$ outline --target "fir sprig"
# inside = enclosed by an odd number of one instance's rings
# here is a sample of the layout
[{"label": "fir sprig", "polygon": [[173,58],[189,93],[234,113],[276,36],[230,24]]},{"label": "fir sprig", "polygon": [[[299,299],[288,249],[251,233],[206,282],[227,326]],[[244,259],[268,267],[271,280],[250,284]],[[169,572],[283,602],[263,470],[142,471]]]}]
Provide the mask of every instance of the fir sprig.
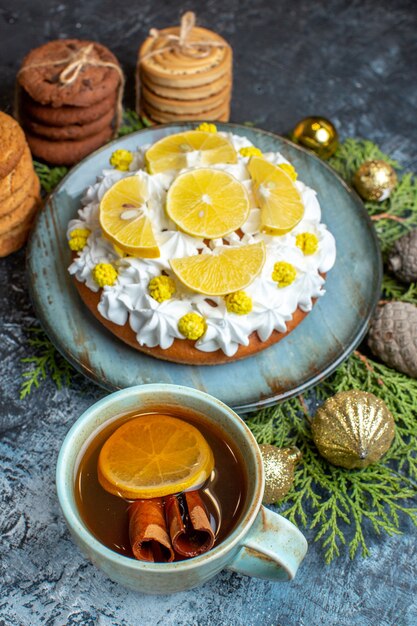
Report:
[{"label": "fir sprig", "polygon": [[400,283],[393,277],[387,274],[384,274],[382,286],[382,298],[384,299],[397,300],[411,303],[417,305],[417,283],[411,283],[407,285]]},{"label": "fir sprig", "polygon": [[26,396],[30,395],[33,390],[39,388],[40,384],[49,376],[60,390],[63,385],[68,385],[74,372],[72,367],[58,352],[41,329],[37,327],[31,327],[26,330],[29,334],[28,345],[32,348],[34,352],[31,356],[21,359],[21,362],[30,365],[29,369],[22,372],[22,380],[20,392],[20,399],[24,399]]},{"label": "fir sprig", "polygon": [[122,123],[118,131],[118,137],[122,137],[138,130],[142,130],[146,126],[143,119],[139,117],[136,111],[128,109],[124,111]]},{"label": "fir sprig", "polygon": [[414,444],[417,431],[417,382],[378,363],[355,354],[318,388],[318,394],[311,393],[307,395],[307,404],[315,403],[314,396],[318,396],[322,399],[340,391],[352,389],[366,389],[384,400],[396,419],[396,437],[390,450],[380,462],[361,470],[348,470],[330,465],[318,452],[313,442],[309,421],[305,414],[306,402],[296,398],[252,415],[247,422],[259,443],[269,443],[282,447],[295,445],[303,452],[303,459],[296,469],[293,489],[280,504],[282,514],[293,522],[315,531],[315,540],[322,545],[326,564],[341,554],[342,547],[347,545],[351,558],[359,551],[365,557],[370,551],[365,529],[370,526],[376,534],[400,534],[403,517],[409,517],[417,526],[417,507],[410,506],[409,499],[416,495],[417,455]]},{"label": "fir sprig", "polygon": [[63,166],[59,167],[52,167],[34,160],[34,167],[35,171],[39,178],[42,188],[47,194],[51,193],[56,186],[66,174],[68,172],[68,168]]}]

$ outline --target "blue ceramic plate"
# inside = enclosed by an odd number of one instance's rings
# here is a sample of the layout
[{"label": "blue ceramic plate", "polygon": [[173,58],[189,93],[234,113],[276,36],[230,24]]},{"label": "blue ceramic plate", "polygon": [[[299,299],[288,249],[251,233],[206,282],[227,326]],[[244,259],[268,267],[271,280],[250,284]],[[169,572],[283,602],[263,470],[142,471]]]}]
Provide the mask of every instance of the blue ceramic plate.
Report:
[{"label": "blue ceramic plate", "polygon": [[218,124],[219,129],[246,136],[263,151],[279,151],[294,164],[301,180],[317,191],[324,221],[336,238],[337,260],[326,281],[326,295],[318,301],[309,315],[292,333],[277,344],[250,358],[217,366],[198,366],[180,365],[158,360],[137,351],[118,340],[95,320],[80,299],[67,271],[71,258],[65,235],[68,221],[75,216],[85,189],[108,164],[115,147],[134,150],[138,146],[151,143],[169,134],[192,128],[193,124],[184,123],[146,129],[112,142],[90,156],[72,170],[50,196],[39,215],[28,246],[28,268],[31,293],[36,312],[50,339],[68,360],[84,374],[107,389],[112,390],[143,383],[174,383],[194,387],[209,393],[241,412],[268,405],[300,393],[326,377],[347,357],[363,338],[369,320],[380,294],[382,266],[378,243],[373,227],[361,201],[328,166],[313,155],[280,137],[265,131],[232,124]]}]

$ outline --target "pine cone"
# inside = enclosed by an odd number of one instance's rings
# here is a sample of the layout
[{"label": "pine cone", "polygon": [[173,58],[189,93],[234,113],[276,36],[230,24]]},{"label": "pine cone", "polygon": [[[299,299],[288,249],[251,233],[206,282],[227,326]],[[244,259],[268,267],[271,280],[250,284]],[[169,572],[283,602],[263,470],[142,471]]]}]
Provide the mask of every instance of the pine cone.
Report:
[{"label": "pine cone", "polygon": [[417,379],[417,306],[409,303],[394,301],[378,307],[371,322],[368,337],[368,344],[373,353],[389,366],[412,377]]},{"label": "pine cone", "polygon": [[400,281],[407,283],[417,281],[417,229],[414,229],[396,241],[388,257],[388,267]]}]

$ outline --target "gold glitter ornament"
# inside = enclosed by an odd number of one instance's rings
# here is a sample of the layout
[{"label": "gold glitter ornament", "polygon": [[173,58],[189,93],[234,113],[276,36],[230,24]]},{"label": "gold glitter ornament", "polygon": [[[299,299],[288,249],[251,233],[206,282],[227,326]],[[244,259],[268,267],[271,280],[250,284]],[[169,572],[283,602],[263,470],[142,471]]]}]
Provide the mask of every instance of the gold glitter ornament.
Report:
[{"label": "gold glitter ornament", "polygon": [[276,502],[284,497],[290,490],[293,484],[295,467],[302,457],[300,450],[296,447],[284,448],[279,448],[273,445],[265,444],[259,446],[262,455],[265,477],[265,487],[263,499],[263,504],[270,504]]},{"label": "gold glitter ornament", "polygon": [[325,118],[315,116],[302,119],[295,127],[291,135],[292,141],[305,147],[315,152],[321,159],[327,159],[334,154],[339,144],[337,131],[332,122]]},{"label": "gold glitter ornament", "polygon": [[397,184],[397,176],[393,167],[383,160],[370,160],[363,163],[354,175],[352,182],[358,193],[364,200],[381,202],[387,199]]},{"label": "gold glitter ornament", "polygon": [[394,436],[394,419],[384,402],[371,393],[355,390],[350,390],[337,393],[326,401],[318,410],[311,424],[313,439],[321,455],[332,464],[349,469],[363,468],[379,460],[388,451]]}]

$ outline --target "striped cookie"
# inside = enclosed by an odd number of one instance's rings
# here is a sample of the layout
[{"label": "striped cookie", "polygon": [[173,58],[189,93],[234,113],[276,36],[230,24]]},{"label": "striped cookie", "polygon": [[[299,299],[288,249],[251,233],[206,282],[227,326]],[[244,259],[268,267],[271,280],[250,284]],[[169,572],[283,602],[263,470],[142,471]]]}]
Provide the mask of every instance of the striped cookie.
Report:
[{"label": "striped cookie", "polygon": [[221,107],[230,101],[231,93],[230,86],[228,86],[220,92],[204,99],[187,101],[181,100],[176,100],[164,98],[155,94],[142,85],[142,99],[147,105],[164,113],[172,113],[178,115],[196,114]]},{"label": "striped cookie", "polygon": [[27,117],[22,118],[23,127],[32,134],[56,141],[65,140],[73,140],[83,139],[95,135],[110,125],[114,120],[116,113],[114,107],[100,118],[88,124],[76,124],[65,126],[50,126],[38,123]]},{"label": "striped cookie", "polygon": [[0,178],[6,177],[17,165],[24,151],[26,144],[25,137],[22,129],[18,123],[10,116],[5,113],[0,111]]},{"label": "striped cookie", "polygon": [[38,177],[33,170],[27,177],[23,184],[13,193],[0,202],[0,218],[17,210],[28,196],[39,196],[40,192],[40,185]]},{"label": "striped cookie", "polygon": [[24,183],[27,178],[33,173],[33,163],[31,154],[28,146],[26,145],[19,161],[14,169],[6,176],[0,179],[0,204],[6,199],[17,192]]},{"label": "striped cookie", "polygon": [[194,100],[199,100],[207,98],[216,94],[232,84],[232,77],[230,72],[227,72],[218,79],[206,84],[194,87],[190,87],[186,88],[182,87],[170,87],[154,83],[148,75],[144,72],[140,74],[140,84],[144,86],[155,94],[164,98],[189,101]]},{"label": "striped cookie", "polygon": [[164,123],[194,120],[209,121],[228,121],[230,112],[230,108],[229,103],[224,103],[219,107],[199,113],[191,114],[178,114],[162,112],[146,103],[142,101],[141,104],[141,111],[146,115],[156,122]]},{"label": "striped cookie", "polygon": [[[180,27],[172,27],[161,30],[157,38],[148,37],[139,49],[138,64],[139,72],[145,74],[153,83],[169,87],[194,87],[210,83],[218,79],[226,73],[231,71],[232,63],[232,49],[221,36],[209,30],[199,27],[194,27],[188,36],[187,43],[196,45],[183,50],[170,46],[169,35],[179,36]],[[208,53],[203,56],[195,56],[202,50],[197,47],[198,42],[203,42],[208,45],[212,43],[213,47],[207,47]]]}]

